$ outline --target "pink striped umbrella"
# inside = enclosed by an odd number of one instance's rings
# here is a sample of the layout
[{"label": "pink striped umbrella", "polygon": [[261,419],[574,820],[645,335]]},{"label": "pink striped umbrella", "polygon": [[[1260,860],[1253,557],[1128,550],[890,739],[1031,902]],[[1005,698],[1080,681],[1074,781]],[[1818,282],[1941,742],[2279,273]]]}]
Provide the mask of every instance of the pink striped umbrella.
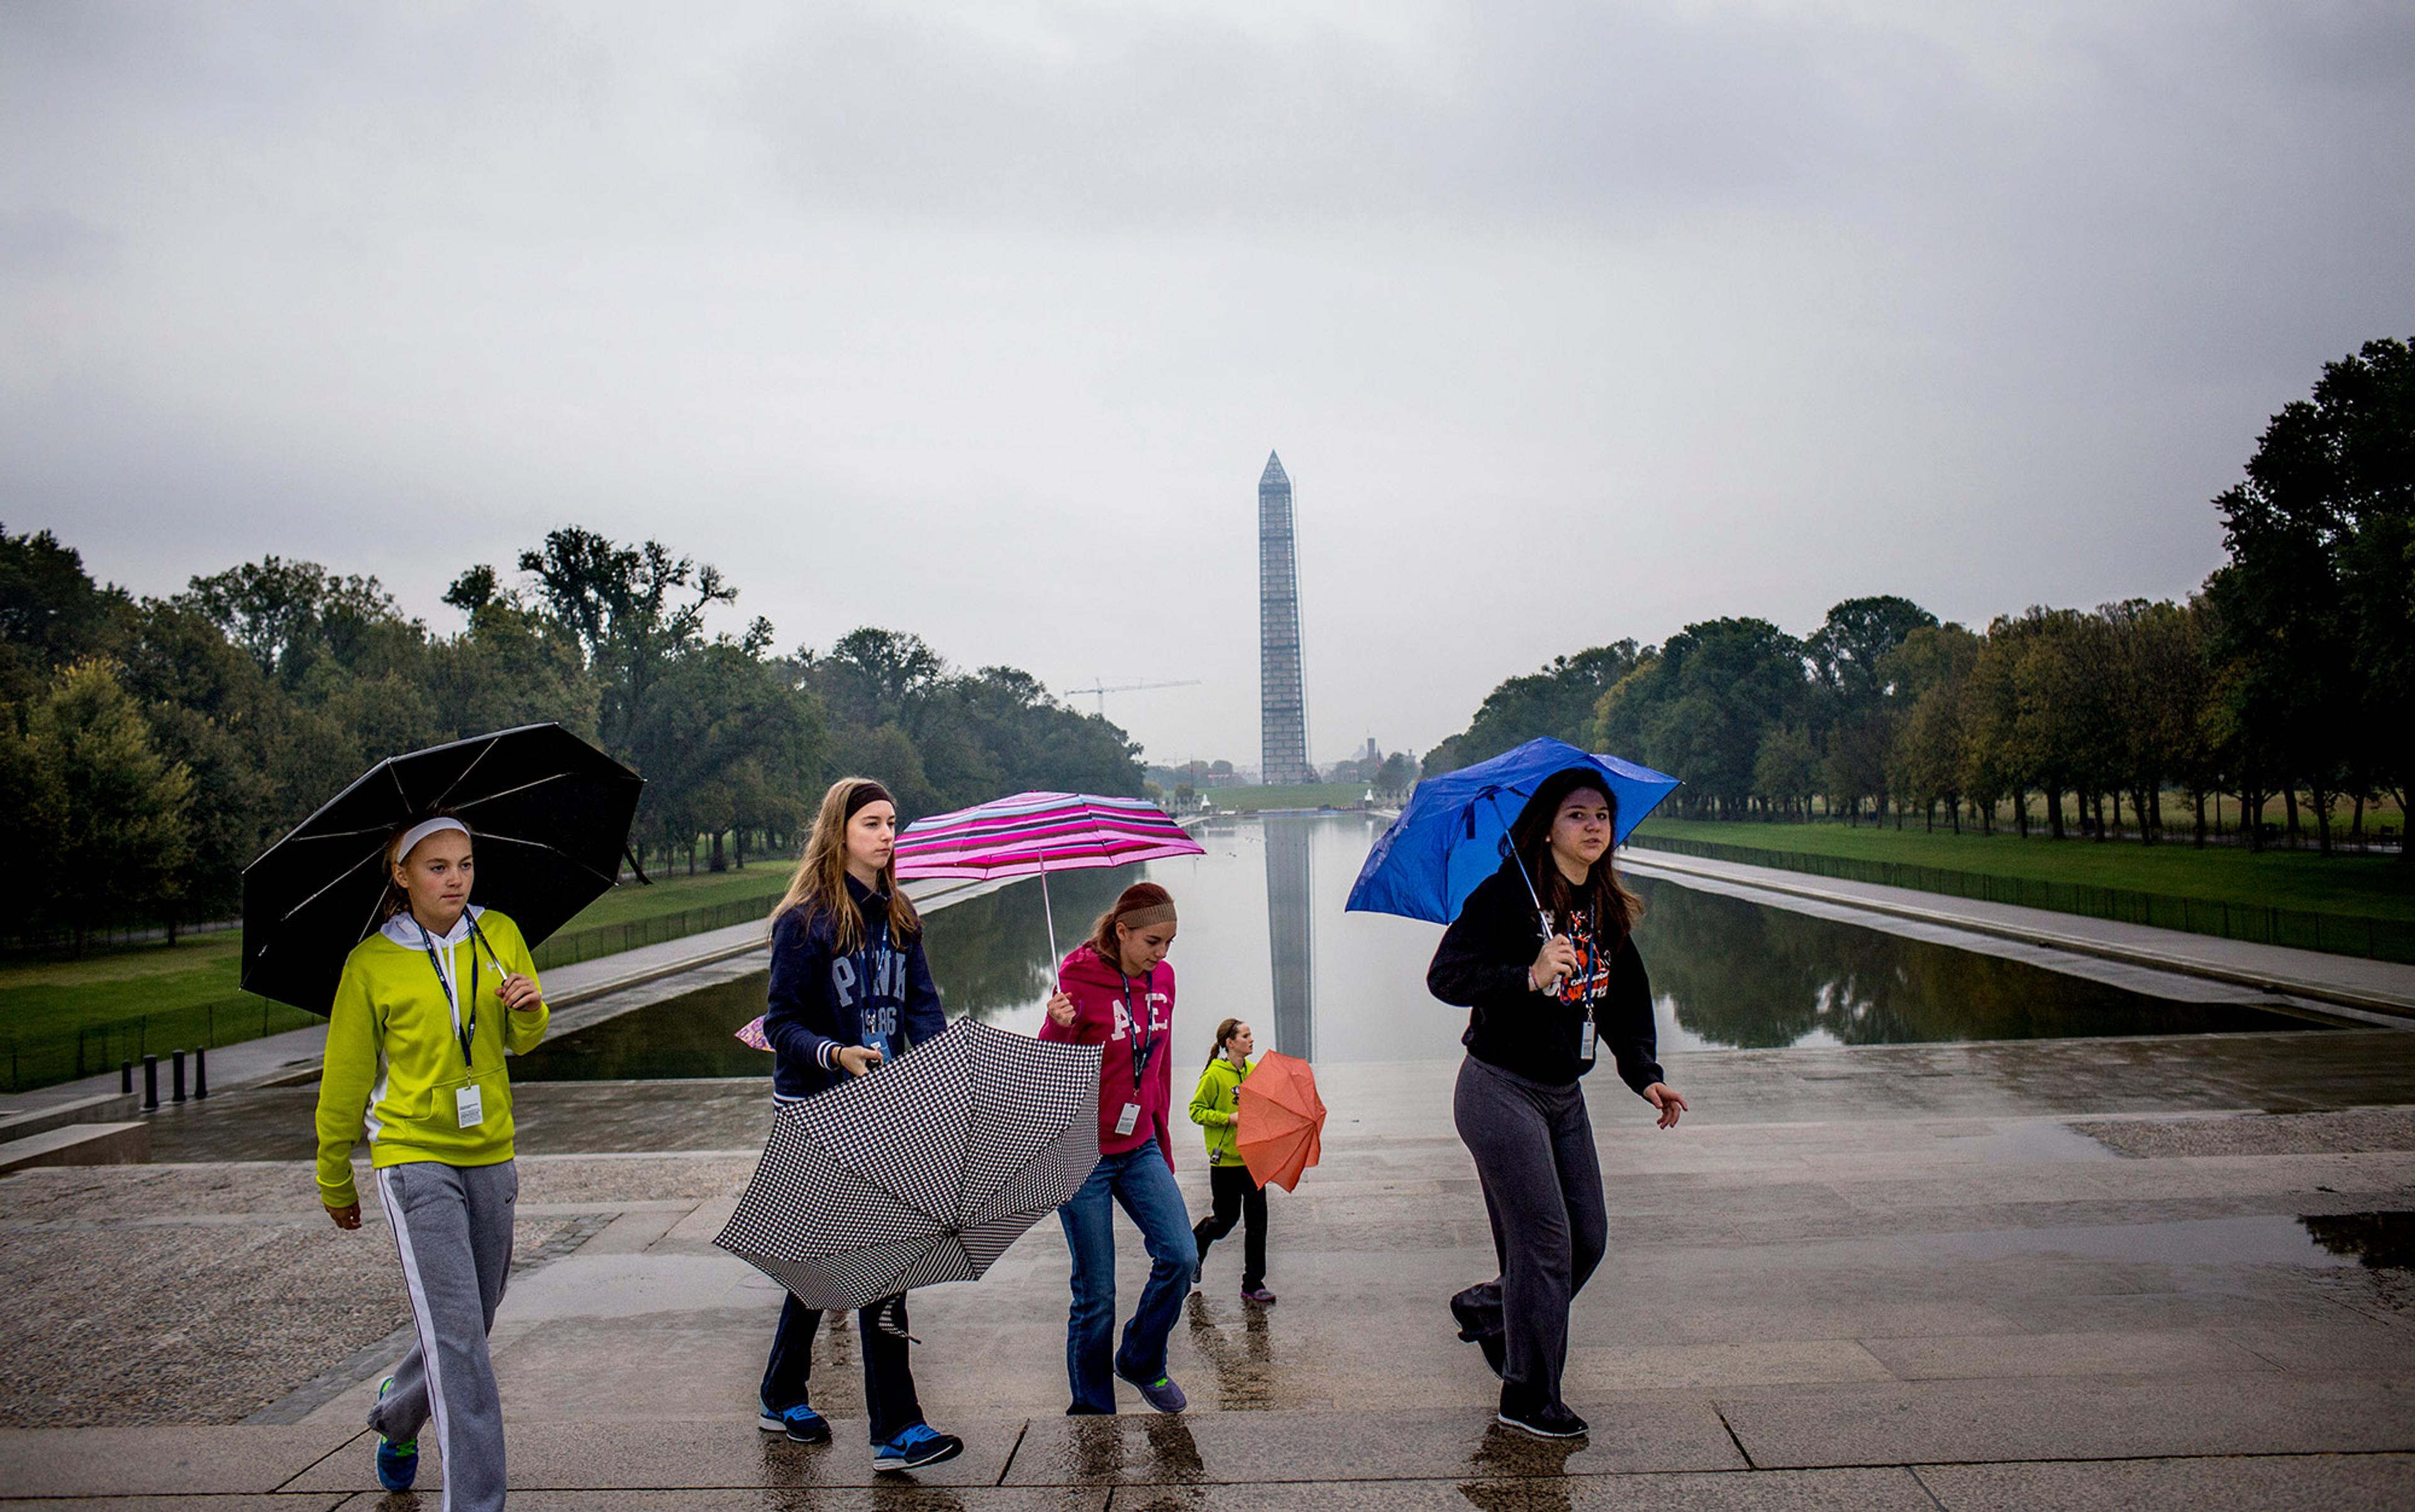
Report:
[{"label": "pink striped umbrella", "polygon": [[1046,875],[1052,871],[1103,867],[1205,852],[1175,820],[1147,800],[1058,792],[1031,791],[914,821],[899,836],[893,855],[900,880],[928,878],[993,879],[1038,875],[1042,880],[1053,960],[1057,955],[1052,906],[1047,902]]}]

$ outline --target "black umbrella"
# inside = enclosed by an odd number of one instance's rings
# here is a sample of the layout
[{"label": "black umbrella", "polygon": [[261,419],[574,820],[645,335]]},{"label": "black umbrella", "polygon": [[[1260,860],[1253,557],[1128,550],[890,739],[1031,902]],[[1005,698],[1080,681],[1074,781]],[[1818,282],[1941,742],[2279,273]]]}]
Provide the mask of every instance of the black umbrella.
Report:
[{"label": "black umbrella", "polygon": [[643,780],[555,723],[528,726],[424,749],[380,762],[253,861],[244,874],[242,985],[248,991],[323,1014],[329,1010],[347,954],[378,925],[388,876],[384,849],[393,830],[447,811],[459,816],[476,837],[472,902],[508,914],[532,947],[614,885]]},{"label": "black umbrella", "polygon": [[754,1178],[715,1243],[764,1271],[812,1308],[860,1308],[909,1288],[979,1278],[1026,1231],[1073,1196],[1097,1165],[1101,1049],[1040,1041],[968,1020],[958,1020],[927,1043],[840,1086],[779,1109]]}]

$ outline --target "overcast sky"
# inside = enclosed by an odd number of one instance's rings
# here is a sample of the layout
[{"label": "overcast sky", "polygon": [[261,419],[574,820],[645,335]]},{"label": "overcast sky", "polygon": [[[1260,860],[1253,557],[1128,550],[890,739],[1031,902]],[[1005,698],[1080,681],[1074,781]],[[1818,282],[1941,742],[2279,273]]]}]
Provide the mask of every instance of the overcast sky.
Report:
[{"label": "overcast sky", "polygon": [[435,629],[458,628],[444,585],[572,521],[716,562],[790,646],[872,622],[918,632],[960,665],[1021,665],[1053,685],[1198,678],[1201,685],[1108,697],[1152,759],[1258,758],[1255,482],[1271,447],[1296,478],[1312,756],[1427,745],[1460,727],[1492,684],[1566,651],[1733,613],[1808,631],[1838,598],[1898,591],[1952,619],[2191,591],[2221,558],[2212,496],[2235,478],[2266,417],[2364,338],[2415,335],[2415,7],[2404,4],[1655,0],[1621,4],[689,5],[9,4],[0,22],[0,521],[58,531],[100,576],[149,594],[268,552],[376,575]]}]

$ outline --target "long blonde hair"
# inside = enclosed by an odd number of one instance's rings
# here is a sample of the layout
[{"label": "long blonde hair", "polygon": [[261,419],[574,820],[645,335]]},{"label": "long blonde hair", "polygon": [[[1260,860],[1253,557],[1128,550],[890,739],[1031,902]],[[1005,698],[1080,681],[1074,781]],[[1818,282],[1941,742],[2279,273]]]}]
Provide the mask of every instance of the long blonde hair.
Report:
[{"label": "long blonde hair", "polygon": [[[806,921],[825,912],[833,920],[835,948],[849,953],[862,947],[865,924],[847,888],[846,830],[852,807],[860,809],[866,801],[889,800],[887,789],[874,779],[846,776],[832,784],[821,801],[807,843],[788,889],[771,915],[773,922],[791,909],[802,909]],[[902,944],[918,935],[922,925],[917,912],[899,886],[892,861],[881,870],[880,887],[888,895],[887,921],[891,940]]]}]

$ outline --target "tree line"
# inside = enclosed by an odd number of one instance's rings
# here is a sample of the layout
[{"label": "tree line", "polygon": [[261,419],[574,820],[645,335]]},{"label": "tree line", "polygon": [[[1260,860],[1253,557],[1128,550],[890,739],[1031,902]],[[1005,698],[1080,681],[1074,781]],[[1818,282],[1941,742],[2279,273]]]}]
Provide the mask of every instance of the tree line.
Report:
[{"label": "tree line", "polygon": [[409,615],[376,579],[274,557],[191,579],[184,592],[142,599],[92,578],[76,549],[45,531],[0,530],[0,840],[13,862],[0,876],[16,938],[231,918],[244,864],[380,757],[514,725],[555,719],[647,777],[633,838],[640,862],[742,866],[749,849],[793,846],[828,780],[846,771],[880,775],[910,816],[1034,786],[1139,795],[1138,750],[1108,721],[1066,707],[1028,673],[1005,666],[958,669],[915,635],[866,626],[820,650],[774,652],[772,625],[758,616],[742,631],[713,633],[707,620],[739,594],[718,570],[653,541],[626,545],[573,526],[518,555],[511,578],[488,563],[468,567],[443,595],[468,623],[447,635]]},{"label": "tree line", "polygon": [[[2086,610],[2032,606],[1972,631],[1896,595],[1848,599],[1799,638],[1763,619],[1725,618],[1690,624],[1657,647],[1626,640],[1582,651],[1497,685],[1465,729],[1428,754],[1425,775],[1477,762],[1541,734],[1619,754],[1685,778],[1672,803],[1686,817],[1807,818],[1817,807],[1853,822],[1888,815],[2030,832],[2034,807],[2048,833],[2166,838],[2165,794],[2177,794],[2196,842],[2209,838],[2208,801],[2227,793],[2251,816],[2278,798],[2293,843],[2308,829],[2327,853],[2340,831],[2362,842],[2369,806],[2387,797],[2405,817],[2415,777],[2415,356],[2407,341],[2384,338],[2326,366],[2311,395],[2272,417],[2240,482],[2215,498],[2228,558],[2186,601],[2127,600]],[[2246,844],[2264,844],[2262,825],[2248,824]]]}]

